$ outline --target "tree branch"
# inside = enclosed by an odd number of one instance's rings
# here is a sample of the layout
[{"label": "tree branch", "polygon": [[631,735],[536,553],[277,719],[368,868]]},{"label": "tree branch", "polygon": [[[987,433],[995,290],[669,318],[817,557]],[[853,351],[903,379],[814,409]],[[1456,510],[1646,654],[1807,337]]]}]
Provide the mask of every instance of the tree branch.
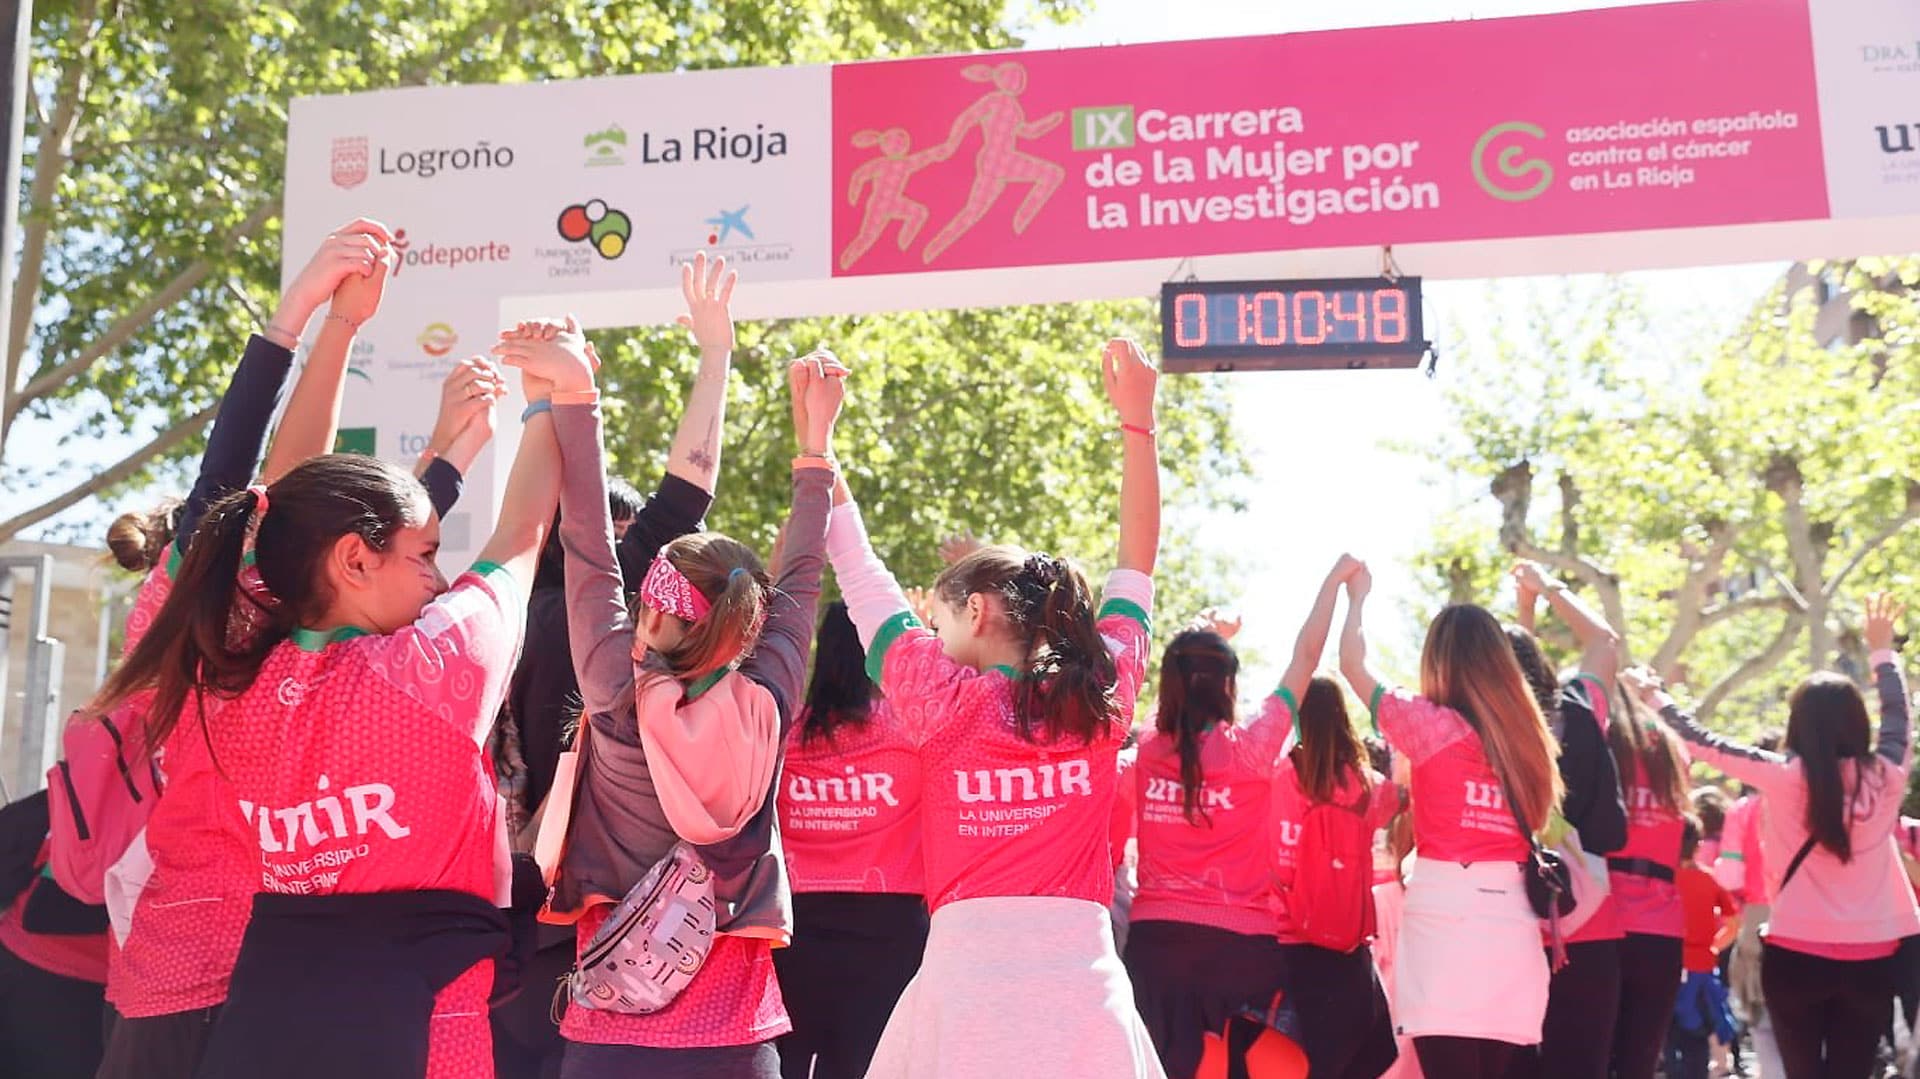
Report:
[{"label": "tree branch", "polygon": [[[0,416],[0,445],[4,445],[4,432],[18,411],[10,395],[18,386],[27,343],[43,279],[47,241],[52,225],[52,207],[58,186],[71,160],[73,136],[80,121],[80,104],[87,88],[88,65],[77,57],[57,82],[52,113],[37,127],[37,149],[34,159],[34,176],[22,217],[23,239],[21,260],[14,283],[10,324],[6,329],[4,375],[5,416]],[[92,25],[98,0],[84,0],[73,16],[75,25]]]},{"label": "tree branch", "polygon": [[1749,681],[1778,665],[1793,649],[1801,631],[1806,625],[1804,616],[1798,612],[1786,614],[1778,633],[1763,651],[1750,657],[1717,683],[1699,700],[1697,716],[1703,724],[1725,700]]},{"label": "tree branch", "polygon": [[1703,629],[1742,615],[1759,611],[1772,610],[1790,613],[1804,613],[1804,605],[1796,604],[1791,597],[1784,595],[1772,596],[1749,596],[1736,601],[1721,603],[1700,613],[1699,628]]},{"label": "tree branch", "polygon": [[1847,578],[1875,551],[1890,541],[1906,528],[1920,518],[1920,481],[1909,479],[1906,490],[1906,501],[1904,510],[1887,524],[1881,531],[1860,546],[1847,562],[1824,586],[1824,593],[1829,600],[1835,598]]},{"label": "tree branch", "polygon": [[1701,630],[1707,625],[1707,606],[1709,586],[1722,575],[1726,558],[1733,547],[1738,530],[1723,520],[1710,520],[1704,525],[1709,537],[1709,545],[1700,557],[1691,561],[1685,579],[1673,598],[1674,615],[1669,633],[1650,661],[1652,667],[1664,677],[1669,677],[1679,658]]},{"label": "tree branch", "polygon": [[216,402],[181,420],[111,466],[71,489],[0,524],[0,543],[10,539],[22,531],[130,478],[151,462],[165,455],[205,427],[216,415],[219,406]]},{"label": "tree branch", "polygon": [[[214,268],[212,261],[203,257],[195,261],[113,324],[87,347],[64,362],[37,374],[7,406],[9,420],[27,405],[54,392],[127,342],[158,314],[182,299],[209,276]],[[279,209],[281,200],[277,196],[260,205],[229,234],[227,247],[259,230]]]}]

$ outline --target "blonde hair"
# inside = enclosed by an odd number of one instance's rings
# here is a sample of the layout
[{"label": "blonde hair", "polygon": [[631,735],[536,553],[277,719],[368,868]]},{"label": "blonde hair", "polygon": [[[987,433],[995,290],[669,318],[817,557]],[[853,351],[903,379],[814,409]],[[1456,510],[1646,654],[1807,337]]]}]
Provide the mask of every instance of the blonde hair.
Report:
[{"label": "blonde hair", "polygon": [[1559,806],[1564,792],[1556,761],[1557,747],[1501,624],[1485,609],[1468,604],[1444,608],[1429,627],[1421,662],[1422,695],[1459,713],[1478,735],[1488,763],[1507,788],[1514,810],[1535,834],[1539,833]]}]

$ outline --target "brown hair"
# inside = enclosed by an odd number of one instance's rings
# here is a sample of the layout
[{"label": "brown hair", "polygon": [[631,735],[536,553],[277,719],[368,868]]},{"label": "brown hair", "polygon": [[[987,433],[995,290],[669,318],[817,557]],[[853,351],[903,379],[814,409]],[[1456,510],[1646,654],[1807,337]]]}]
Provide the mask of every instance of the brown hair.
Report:
[{"label": "brown hair", "polygon": [[673,677],[688,682],[723,668],[750,654],[759,637],[772,601],[773,585],[757,555],[745,545],[720,533],[703,532],[682,536],[667,544],[660,552],[712,604],[708,615],[689,625],[681,640],[670,649],[658,650]]},{"label": "brown hair", "polygon": [[[374,458],[355,454],[333,454],[308,459],[268,488],[269,510],[259,517],[254,563],[272,606],[260,606],[239,585],[248,528],[255,518],[256,499],[248,490],[233,493],[213,504],[195,532],[174,585],[148,632],[88,707],[102,715],[141,690],[153,690],[156,698],[146,714],[144,745],[156,752],[175,727],[189,697],[204,693],[235,697],[251,686],[268,654],[298,626],[320,617],[333,600],[321,567],[339,538],[355,533],[374,551],[386,551],[399,530],[424,524],[431,510],[425,490],[409,472]],[[250,620],[258,629],[236,639],[228,631],[235,618]]]},{"label": "brown hair", "polygon": [[1687,766],[1675,739],[1663,726],[1649,720],[1630,693],[1615,693],[1619,703],[1617,717],[1608,724],[1607,737],[1623,787],[1630,787],[1638,781],[1650,789],[1657,803],[1664,809],[1684,815],[1691,809],[1687,791]]},{"label": "brown hair", "polygon": [[160,564],[168,547],[176,539],[176,530],[184,503],[176,498],[170,498],[146,510],[128,512],[115,519],[107,530],[106,542],[114,560],[125,570],[144,574]]},{"label": "brown hair", "polygon": [[[1806,679],[1791,693],[1785,747],[1799,760],[1808,787],[1805,825],[1809,833],[1843,862],[1851,861],[1852,850],[1849,823],[1852,805],[1874,760],[1871,743],[1871,726],[1865,702],[1856,686],[1843,676],[1823,671]],[[1850,792],[1845,789],[1843,762],[1850,760],[1855,763],[1855,788]]]},{"label": "brown hair", "polygon": [[1557,749],[1536,700],[1499,622],[1485,609],[1472,605],[1453,605],[1442,610],[1429,627],[1421,661],[1421,695],[1458,713],[1476,732],[1489,765],[1506,786],[1516,814],[1536,833],[1544,828],[1562,798],[1563,786],[1556,764]]},{"label": "brown hair", "polygon": [[1116,665],[1096,628],[1092,591],[1083,573],[1069,562],[1041,553],[1030,554],[1009,546],[982,547],[944,570],[935,582],[935,591],[947,604],[961,608],[972,594],[998,597],[1011,630],[1023,643],[1029,669],[1014,683],[1014,708],[1020,737],[1029,741],[1053,741],[1069,737],[1086,742],[1108,736],[1115,706]]},{"label": "brown hair", "polygon": [[1315,677],[1310,682],[1299,712],[1299,740],[1291,755],[1301,787],[1312,803],[1332,802],[1345,774],[1354,774],[1364,792],[1370,789],[1371,781],[1367,773],[1370,756],[1351,722],[1347,709],[1345,695],[1338,684],[1329,678]]},{"label": "brown hair", "polygon": [[1156,721],[1157,731],[1174,738],[1180,764],[1183,815],[1192,824],[1209,818],[1201,802],[1204,783],[1200,738],[1214,724],[1235,722],[1238,657],[1227,641],[1214,631],[1188,630],[1176,635],[1163,654]]}]

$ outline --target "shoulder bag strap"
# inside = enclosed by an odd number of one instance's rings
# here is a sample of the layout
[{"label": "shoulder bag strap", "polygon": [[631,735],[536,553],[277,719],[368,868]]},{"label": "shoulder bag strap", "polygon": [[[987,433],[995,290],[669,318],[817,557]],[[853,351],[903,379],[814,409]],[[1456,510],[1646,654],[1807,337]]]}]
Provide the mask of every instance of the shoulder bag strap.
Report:
[{"label": "shoulder bag strap", "polygon": [[1776,896],[1785,889],[1816,845],[1818,838],[1810,834],[1808,838],[1799,849],[1789,866],[1779,888],[1776,892]]},{"label": "shoulder bag strap", "polygon": [[584,710],[579,718],[572,747],[560,755],[553,781],[537,812],[538,819],[534,847],[534,856],[541,869],[544,880],[550,888],[556,879],[564,855],[571,817],[576,802],[581,770],[585,767],[590,717]]}]

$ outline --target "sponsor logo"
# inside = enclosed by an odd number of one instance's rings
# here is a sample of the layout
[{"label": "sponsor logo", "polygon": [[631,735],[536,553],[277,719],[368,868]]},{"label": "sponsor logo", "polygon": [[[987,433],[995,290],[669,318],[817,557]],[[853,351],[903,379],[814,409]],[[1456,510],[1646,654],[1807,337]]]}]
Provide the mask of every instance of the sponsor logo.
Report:
[{"label": "sponsor logo", "polygon": [[334,452],[339,453],[352,453],[375,457],[377,450],[377,429],[372,427],[360,428],[341,428],[337,431]]},{"label": "sponsor logo", "polygon": [[1870,43],[1859,46],[1859,63],[1875,74],[1920,74],[1920,40],[1904,43]]},{"label": "sponsor logo", "polygon": [[1920,122],[1875,125],[1876,144],[1882,156],[1880,160],[1880,180],[1885,185],[1920,185]]},{"label": "sponsor logo", "polygon": [[704,246],[676,249],[669,253],[669,263],[676,266],[690,261],[702,251],[724,256],[733,264],[786,262],[792,257],[792,245],[784,243],[760,243],[748,216],[751,205],[742,205],[736,209],[722,208],[702,221]]},{"label": "sponsor logo", "polygon": [[678,163],[686,157],[690,143],[692,161],[723,160],[754,164],[773,157],[786,156],[788,149],[787,135],[781,131],[768,131],[764,124],[756,124],[752,133],[723,126],[712,128],[694,128],[686,140],[675,136],[657,136],[649,131],[640,134],[640,162],[645,165]]},{"label": "sponsor logo", "polygon": [[586,165],[590,167],[597,166],[615,166],[625,164],[624,153],[628,144],[627,136],[623,128],[616,123],[603,130],[589,133],[583,139],[583,148],[587,154]]},{"label": "sponsor logo", "polygon": [[1473,150],[1471,166],[1475,179],[1486,193],[1496,199],[1509,202],[1529,201],[1545,193],[1551,186],[1554,175],[1553,167],[1544,158],[1523,156],[1525,151],[1515,136],[1524,136],[1533,140],[1545,139],[1546,131],[1539,126],[1521,120],[1494,125],[1480,137]]},{"label": "sponsor logo", "polygon": [[416,458],[428,448],[431,436],[427,435],[402,432],[397,436],[398,452],[403,459]]},{"label": "sponsor logo", "polygon": [[1920,123],[1903,124],[1875,125],[1880,150],[1887,154],[1899,154],[1914,153],[1920,142]]},{"label": "sponsor logo", "polygon": [[593,199],[586,202],[567,206],[557,220],[557,231],[562,239],[575,244],[585,243],[602,258],[608,260],[618,259],[624,252],[632,235],[632,222],[624,212],[610,207],[603,199]]},{"label": "sponsor logo", "polygon": [[335,186],[345,189],[352,189],[367,180],[369,169],[369,141],[365,136],[334,137],[331,152],[331,179]]},{"label": "sponsor logo", "polygon": [[371,372],[374,356],[374,347],[371,342],[363,338],[356,338],[349,353],[347,375],[351,378],[358,378],[369,383],[373,381]]},{"label": "sponsor logo", "polygon": [[416,244],[403,227],[393,231],[392,246],[398,255],[394,273],[395,278],[415,266],[425,269],[456,269],[462,266],[506,262],[512,257],[509,244],[491,240],[456,244],[442,244],[430,242]]},{"label": "sponsor logo", "polygon": [[444,172],[486,171],[511,168],[516,155],[510,146],[495,147],[484,139],[469,147],[437,148],[391,151],[382,146],[378,152],[378,171],[381,176],[402,175],[424,180],[432,179]]},{"label": "sponsor logo", "polygon": [[444,322],[435,322],[426,326],[417,339],[418,344],[426,355],[437,358],[447,356],[456,346],[459,340],[452,326]]}]

